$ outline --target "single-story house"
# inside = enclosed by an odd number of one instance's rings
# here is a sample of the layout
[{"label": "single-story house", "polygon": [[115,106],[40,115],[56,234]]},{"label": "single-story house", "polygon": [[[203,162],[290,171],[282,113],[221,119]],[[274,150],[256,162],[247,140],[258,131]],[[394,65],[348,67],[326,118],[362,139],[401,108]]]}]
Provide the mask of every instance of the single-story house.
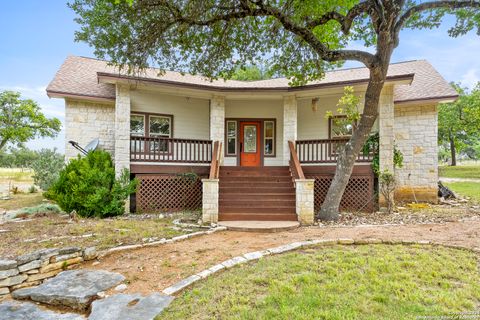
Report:
[{"label": "single-story house", "polygon": [[[138,212],[151,212],[167,210],[202,209],[204,222],[228,220],[295,220],[311,224],[315,210],[321,206],[335,171],[338,146],[346,141],[354,128],[335,120],[338,102],[346,86],[352,86],[356,94],[363,98],[369,76],[367,68],[354,68],[327,72],[325,78],[299,87],[290,87],[286,78],[256,81],[210,80],[197,76],[167,71],[162,74],[153,68],[136,75],[129,75],[100,60],[69,55],[47,88],[48,97],[65,99],[65,141],[75,140],[82,146],[98,137],[101,147],[113,154],[116,170],[128,167],[132,176],[140,180],[140,187],[130,202],[130,210]],[[457,93],[426,60],[392,63],[382,94],[378,118],[374,130],[379,132],[379,152],[380,168],[393,171],[393,155],[394,145],[404,154],[404,166],[395,170],[397,181],[396,200],[437,201],[437,107],[439,103],[455,101]],[[370,211],[376,208],[375,181],[371,166],[374,154],[360,154],[342,201],[342,209]],[[77,151],[66,142],[66,158],[76,157]],[[333,111],[334,117],[326,117],[327,111]]]}]

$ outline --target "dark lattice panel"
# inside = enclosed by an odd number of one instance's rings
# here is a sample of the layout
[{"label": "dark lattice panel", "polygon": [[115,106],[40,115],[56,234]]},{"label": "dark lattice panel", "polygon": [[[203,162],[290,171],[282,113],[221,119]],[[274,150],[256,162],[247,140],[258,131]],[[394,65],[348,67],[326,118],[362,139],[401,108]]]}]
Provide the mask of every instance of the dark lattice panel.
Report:
[{"label": "dark lattice panel", "polygon": [[136,208],[137,212],[147,212],[151,213],[158,212],[170,212],[186,210],[194,210],[201,209],[202,205],[202,183],[200,178],[193,180],[180,176],[172,175],[137,175],[140,185],[136,195]]},{"label": "dark lattice panel", "polygon": [[[373,198],[374,194],[373,185],[373,178],[370,176],[352,176],[350,179],[343,196],[340,206],[341,210],[347,210],[369,212],[373,212],[375,200]],[[325,199],[329,187],[334,177],[330,175],[320,176],[322,175],[307,176],[306,178],[315,179],[315,188],[314,201],[315,211],[318,212]]]}]

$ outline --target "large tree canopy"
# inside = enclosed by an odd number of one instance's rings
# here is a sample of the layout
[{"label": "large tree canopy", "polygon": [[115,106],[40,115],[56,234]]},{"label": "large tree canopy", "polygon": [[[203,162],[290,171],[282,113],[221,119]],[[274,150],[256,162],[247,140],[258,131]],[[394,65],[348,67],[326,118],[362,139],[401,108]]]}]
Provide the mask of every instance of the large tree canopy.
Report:
[{"label": "large tree canopy", "polygon": [[61,123],[59,119],[55,118],[49,119],[41,112],[40,108],[36,102],[30,99],[20,99],[20,93],[11,91],[5,91],[0,93],[0,151],[8,144],[13,144],[20,145],[36,137],[55,137],[61,129]]},{"label": "large tree canopy", "polygon": [[[480,19],[480,0],[444,0],[423,2],[411,0],[239,0],[74,0],[70,5],[79,16],[77,21],[82,27],[76,34],[76,40],[84,41],[95,47],[97,57],[110,59],[114,63],[126,67],[131,72],[152,64],[162,69],[172,69],[202,74],[209,77],[231,76],[237,68],[267,61],[273,72],[291,78],[291,85],[300,85],[309,80],[321,78],[326,69],[335,67],[347,60],[359,61],[370,69],[370,81],[366,91],[364,111],[357,128],[338,159],[336,173],[321,210],[320,217],[334,220],[338,215],[338,208],[357,156],[369,135],[378,113],[379,98],[385,81],[392,52],[398,45],[400,31],[405,28],[437,28],[446,14],[454,14],[457,18],[457,23],[449,32],[451,36],[458,36],[476,28],[479,33]],[[365,50],[352,50],[347,47],[357,40],[367,47],[375,47],[372,53]]]},{"label": "large tree canopy", "polygon": [[473,145],[480,140],[480,83],[479,83],[469,92],[457,84],[453,84],[460,96],[458,100],[454,102],[440,105],[438,119],[439,119],[438,128],[438,134],[439,142],[449,146],[451,155],[451,165],[455,166],[457,152],[468,150]]}]

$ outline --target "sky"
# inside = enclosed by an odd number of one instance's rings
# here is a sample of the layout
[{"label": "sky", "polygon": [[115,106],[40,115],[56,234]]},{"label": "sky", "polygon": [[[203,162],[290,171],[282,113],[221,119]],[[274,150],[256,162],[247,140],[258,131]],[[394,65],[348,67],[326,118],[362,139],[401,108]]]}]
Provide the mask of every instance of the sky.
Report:
[{"label": "sky", "polygon": [[[46,116],[59,118],[64,123],[64,103],[62,99],[48,99],[45,89],[66,57],[72,55],[94,57],[93,50],[87,44],[74,42],[74,33],[79,27],[74,21],[75,16],[64,0],[24,0],[22,1],[4,1],[0,13],[0,91],[11,90],[20,92],[23,98],[31,98],[38,102]],[[392,62],[426,59],[440,72],[447,81],[461,82],[465,86],[472,88],[480,78],[480,37],[473,32],[458,38],[450,38],[447,33],[448,27],[453,24],[453,19],[447,19],[441,28],[433,30],[403,30],[400,36],[400,44],[392,58]],[[57,148],[60,152],[64,152],[64,128],[55,139],[36,139],[26,144],[31,149],[50,148]],[[360,48],[360,44],[355,44],[350,48]],[[348,67],[358,66],[349,62]]]}]

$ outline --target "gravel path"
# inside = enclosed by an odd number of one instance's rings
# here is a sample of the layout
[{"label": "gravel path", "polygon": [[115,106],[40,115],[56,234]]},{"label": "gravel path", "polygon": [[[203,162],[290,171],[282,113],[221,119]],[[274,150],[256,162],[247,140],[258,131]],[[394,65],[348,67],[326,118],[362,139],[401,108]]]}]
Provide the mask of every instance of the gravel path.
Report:
[{"label": "gravel path", "polygon": [[229,258],[249,252],[268,248],[301,240],[328,238],[348,238],[359,239],[376,238],[386,240],[428,240],[438,243],[463,246],[473,248],[480,248],[480,220],[478,216],[461,222],[451,222],[440,224],[345,227],[304,227],[289,231],[278,233],[252,233],[227,231],[198,237],[175,243],[124,252],[115,253],[102,259],[99,263],[87,263],[81,268],[89,268],[100,269],[122,273],[130,283],[126,292],[149,293],[162,290],[172,284],[185,277],[203,270]]}]

